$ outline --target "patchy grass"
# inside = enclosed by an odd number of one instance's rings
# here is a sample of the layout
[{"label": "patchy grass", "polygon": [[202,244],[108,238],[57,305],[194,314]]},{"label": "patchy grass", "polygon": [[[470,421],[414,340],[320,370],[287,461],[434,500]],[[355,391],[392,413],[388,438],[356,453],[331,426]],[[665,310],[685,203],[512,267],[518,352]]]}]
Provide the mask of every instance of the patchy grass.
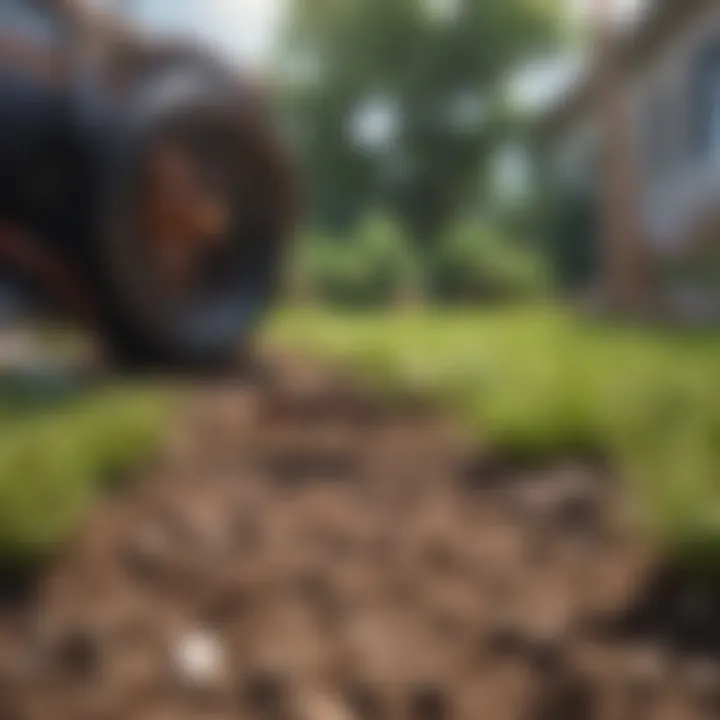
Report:
[{"label": "patchy grass", "polygon": [[90,503],[99,491],[148,457],[156,445],[163,427],[167,401],[154,391],[122,388],[90,390],[79,393],[71,387],[56,382],[47,384],[32,379],[0,378],[0,565],[23,565],[47,554],[70,535]]},{"label": "patchy grass", "polygon": [[560,456],[599,455],[614,465],[620,474],[633,483],[645,521],[672,552],[720,570],[720,336],[605,325],[576,318],[555,308],[534,310],[445,312],[387,315],[341,315],[315,309],[280,313],[270,331],[270,341],[344,361],[390,393],[423,393],[452,408],[477,432],[479,441],[522,462],[537,462]]}]

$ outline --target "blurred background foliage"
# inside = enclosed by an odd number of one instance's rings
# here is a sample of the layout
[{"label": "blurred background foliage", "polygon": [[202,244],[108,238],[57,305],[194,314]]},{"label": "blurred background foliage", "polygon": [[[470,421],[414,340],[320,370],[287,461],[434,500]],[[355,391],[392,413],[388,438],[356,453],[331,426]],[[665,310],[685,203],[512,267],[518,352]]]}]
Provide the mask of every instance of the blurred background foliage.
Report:
[{"label": "blurred background foliage", "polygon": [[318,231],[307,231],[296,246],[295,258],[291,265],[290,291],[296,300],[347,308],[374,308],[430,301],[443,304],[501,303],[534,300],[546,296],[552,286],[552,274],[542,256],[526,247],[496,225],[463,218],[456,220],[433,246],[424,253],[419,252],[399,222],[387,215],[370,214],[347,236],[336,236]]},{"label": "blurred background foliage", "polygon": [[534,173],[528,118],[510,92],[518,73],[541,54],[555,52],[563,40],[558,3],[553,0],[392,0],[297,0],[291,6],[277,61],[277,74],[290,134],[299,150],[306,186],[310,231],[303,240],[294,285],[319,299],[351,305],[386,302],[422,292],[446,301],[491,300],[536,292],[541,283],[538,255],[543,249],[538,216],[540,199],[530,176]]}]

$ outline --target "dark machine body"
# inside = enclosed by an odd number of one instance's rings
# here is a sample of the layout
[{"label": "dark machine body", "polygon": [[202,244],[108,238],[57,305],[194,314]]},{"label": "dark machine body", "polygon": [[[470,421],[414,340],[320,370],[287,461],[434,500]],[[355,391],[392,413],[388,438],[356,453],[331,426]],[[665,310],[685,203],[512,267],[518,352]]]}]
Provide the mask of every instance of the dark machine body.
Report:
[{"label": "dark machine body", "polygon": [[128,362],[207,367],[226,363],[245,342],[273,294],[283,242],[291,228],[295,208],[289,165],[256,88],[200,48],[146,41],[116,22],[102,22],[58,0],[0,0],[0,277],[91,325],[117,358]]}]

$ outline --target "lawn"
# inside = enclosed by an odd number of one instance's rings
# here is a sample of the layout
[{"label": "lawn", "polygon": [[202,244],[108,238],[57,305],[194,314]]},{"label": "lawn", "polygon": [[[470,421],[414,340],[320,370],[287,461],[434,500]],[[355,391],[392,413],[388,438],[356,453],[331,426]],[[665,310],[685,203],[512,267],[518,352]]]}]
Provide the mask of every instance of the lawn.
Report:
[{"label": "lawn", "polygon": [[0,377],[0,566],[22,565],[45,556],[70,536],[91,502],[101,490],[147,458],[157,443],[163,427],[167,401],[154,391],[128,387],[78,388],[57,378]]},{"label": "lawn", "polygon": [[388,393],[421,393],[456,412],[477,435],[479,444],[520,463],[539,463],[565,457],[594,457],[609,463],[630,486],[647,527],[671,553],[720,569],[720,335],[611,325],[575,317],[554,307],[529,310],[348,314],[306,309],[281,312],[268,332],[271,342],[337,360],[357,370]]}]

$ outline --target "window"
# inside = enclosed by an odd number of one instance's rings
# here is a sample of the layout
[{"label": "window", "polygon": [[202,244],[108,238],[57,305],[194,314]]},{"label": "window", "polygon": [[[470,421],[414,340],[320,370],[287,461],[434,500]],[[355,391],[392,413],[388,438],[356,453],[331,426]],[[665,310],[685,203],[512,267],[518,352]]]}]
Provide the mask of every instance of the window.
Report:
[{"label": "window", "polygon": [[709,157],[720,157],[720,39],[701,52],[695,62],[692,81],[692,89],[691,108],[692,114],[690,143],[692,154],[695,159],[703,159]]}]

